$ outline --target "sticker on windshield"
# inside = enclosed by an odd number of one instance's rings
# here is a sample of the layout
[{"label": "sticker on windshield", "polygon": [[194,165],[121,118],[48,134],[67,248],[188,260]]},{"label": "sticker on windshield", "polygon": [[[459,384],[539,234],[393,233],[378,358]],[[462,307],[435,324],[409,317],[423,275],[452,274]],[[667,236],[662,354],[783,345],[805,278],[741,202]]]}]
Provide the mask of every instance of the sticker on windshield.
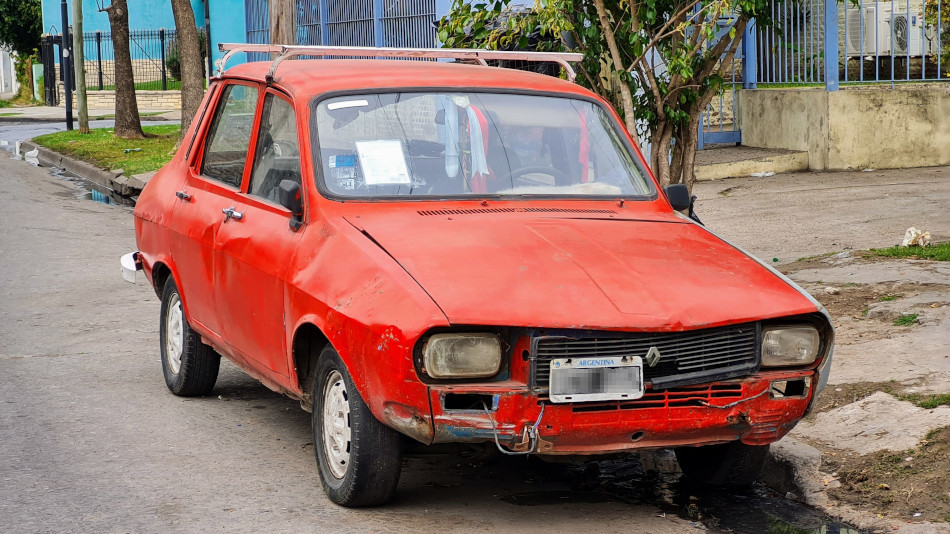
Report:
[{"label": "sticker on windshield", "polygon": [[334,155],[329,157],[328,163],[330,168],[345,167],[356,167],[356,154],[344,154],[342,155]]},{"label": "sticker on windshield", "polygon": [[377,140],[355,142],[365,184],[371,185],[410,184],[411,180],[408,170],[401,142],[397,140]]}]

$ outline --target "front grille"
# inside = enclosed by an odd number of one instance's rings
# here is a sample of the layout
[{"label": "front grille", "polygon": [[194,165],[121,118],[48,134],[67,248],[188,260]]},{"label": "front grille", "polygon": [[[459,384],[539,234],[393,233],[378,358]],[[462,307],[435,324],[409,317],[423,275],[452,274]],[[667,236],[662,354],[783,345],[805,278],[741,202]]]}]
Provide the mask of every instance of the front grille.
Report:
[{"label": "front grille", "polygon": [[561,336],[547,336],[534,338],[532,343],[533,383],[536,387],[548,388],[551,360],[560,358],[640,356],[644,358],[653,346],[660,352],[660,359],[653,367],[644,361],[644,380],[655,389],[699,383],[742,375],[756,368],[758,364],[758,329],[755,323],[683,332],[659,333],[595,333],[585,332],[583,337]]},{"label": "front grille", "polygon": [[637,410],[641,409],[693,407],[709,405],[721,405],[731,399],[737,399],[742,397],[742,384],[714,384],[710,385],[676,387],[663,390],[646,390],[642,398],[632,401],[621,401],[586,403],[575,403],[572,407],[572,411],[576,413],[591,412],[600,412],[622,410]]}]

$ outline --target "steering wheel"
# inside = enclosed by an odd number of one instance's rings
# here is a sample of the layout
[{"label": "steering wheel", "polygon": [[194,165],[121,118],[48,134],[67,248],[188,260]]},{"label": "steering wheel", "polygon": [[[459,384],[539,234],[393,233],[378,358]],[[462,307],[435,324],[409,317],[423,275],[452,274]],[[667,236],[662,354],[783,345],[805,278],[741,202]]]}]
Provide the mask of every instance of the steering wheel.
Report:
[{"label": "steering wheel", "polygon": [[514,169],[501,178],[503,180],[512,182],[517,178],[521,177],[528,174],[543,174],[554,177],[556,185],[568,185],[571,181],[570,177],[563,171],[550,166],[540,165],[532,165]]},{"label": "steering wheel", "polygon": [[271,148],[274,155],[278,157],[287,157],[296,155],[298,152],[296,143],[290,141],[278,140],[272,141]]}]

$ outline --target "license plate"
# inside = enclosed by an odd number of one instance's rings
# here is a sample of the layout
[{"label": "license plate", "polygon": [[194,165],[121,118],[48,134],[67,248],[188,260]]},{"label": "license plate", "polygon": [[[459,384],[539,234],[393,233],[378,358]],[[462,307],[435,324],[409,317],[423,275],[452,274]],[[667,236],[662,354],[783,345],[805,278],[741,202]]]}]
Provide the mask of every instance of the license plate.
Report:
[{"label": "license plate", "polygon": [[575,358],[555,359],[550,362],[549,399],[554,403],[618,400],[634,400],[643,397],[643,364],[640,356],[625,356],[627,357],[589,358]]}]

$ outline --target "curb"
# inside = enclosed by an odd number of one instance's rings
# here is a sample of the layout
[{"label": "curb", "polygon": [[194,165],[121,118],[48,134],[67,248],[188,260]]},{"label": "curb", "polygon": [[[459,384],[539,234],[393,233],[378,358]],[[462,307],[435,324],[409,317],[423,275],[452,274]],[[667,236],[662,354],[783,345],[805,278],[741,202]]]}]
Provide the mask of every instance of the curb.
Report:
[{"label": "curb", "polygon": [[83,179],[110,190],[123,197],[136,197],[144,187],[150,175],[138,175],[130,177],[125,176],[122,170],[113,171],[101,169],[89,163],[59,153],[37,144],[32,141],[25,141],[20,144],[21,153],[37,149],[37,158],[42,166],[61,168]]}]

